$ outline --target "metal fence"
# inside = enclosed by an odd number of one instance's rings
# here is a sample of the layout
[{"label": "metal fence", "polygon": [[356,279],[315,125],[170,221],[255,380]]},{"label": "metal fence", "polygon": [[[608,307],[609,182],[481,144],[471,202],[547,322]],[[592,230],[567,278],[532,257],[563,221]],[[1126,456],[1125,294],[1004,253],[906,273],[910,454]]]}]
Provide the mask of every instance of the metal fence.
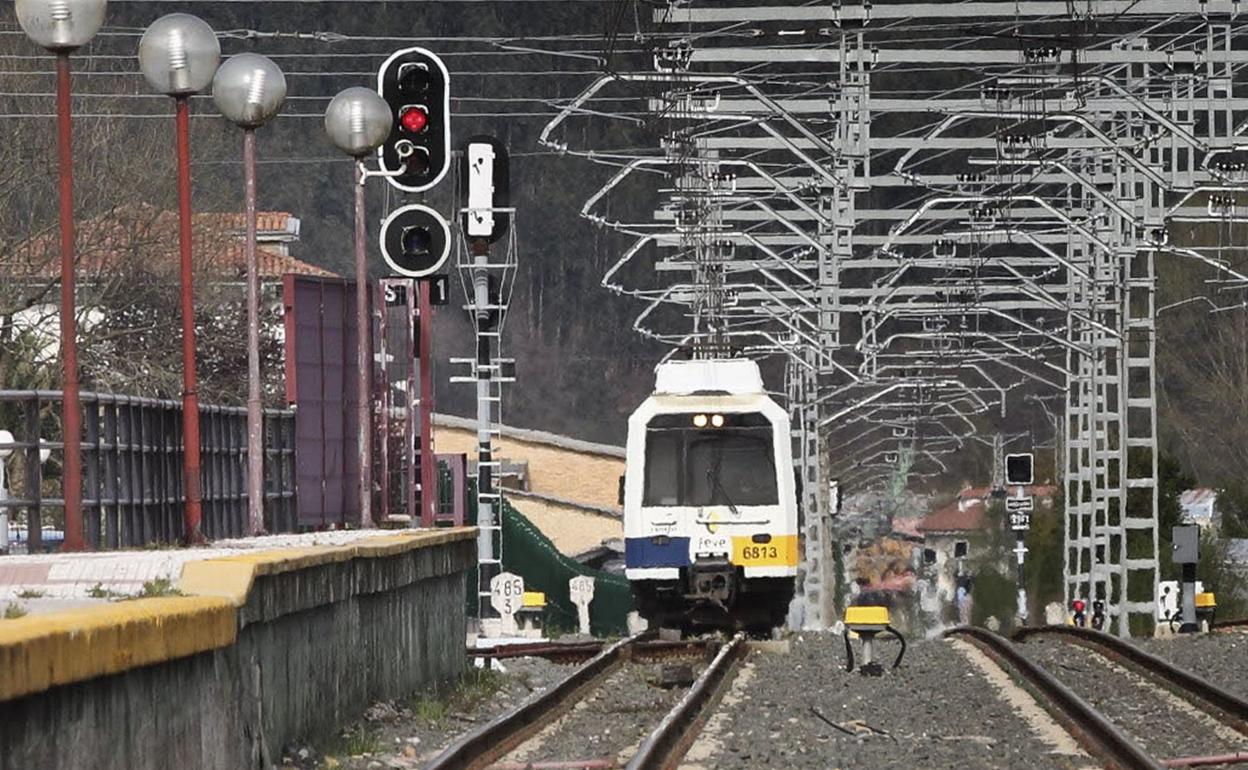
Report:
[{"label": "metal fence", "polygon": [[[180,402],[84,392],[80,395],[84,414],[83,451],[83,503],[86,540],[91,548],[122,548],[177,542],[183,535],[182,425]],[[0,446],[9,476],[7,485],[0,484],[0,513],[25,512],[30,552],[42,550],[42,526],[51,521],[50,511],[64,511],[60,457],[64,444],[60,426],[62,393],[55,391],[0,391],[0,430],[10,431],[15,439]],[[246,412],[244,408],[201,406],[203,512],[202,531],[210,540],[244,535],[247,521],[246,478]],[[265,411],[265,526],[270,533],[295,531],[295,418],[292,410]]]}]

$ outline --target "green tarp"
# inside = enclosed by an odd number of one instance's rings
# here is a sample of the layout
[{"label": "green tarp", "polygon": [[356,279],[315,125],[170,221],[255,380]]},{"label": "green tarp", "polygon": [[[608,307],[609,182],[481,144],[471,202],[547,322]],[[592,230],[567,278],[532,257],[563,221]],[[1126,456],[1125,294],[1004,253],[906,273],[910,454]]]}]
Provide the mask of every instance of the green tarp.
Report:
[{"label": "green tarp", "polygon": [[[569,582],[573,577],[584,575],[595,578],[594,598],[590,606],[591,631],[597,636],[612,636],[627,633],[627,616],[634,608],[630,585],[623,576],[592,569],[559,552],[552,542],[529,520],[504,499],[502,505],[502,556],[504,570],[520,575],[524,580],[526,591],[545,592],[547,605],[544,621],[550,635],[578,630],[576,609],[569,597]],[[476,616],[475,571],[468,576],[472,583],[468,592],[469,614]],[[475,493],[470,493],[469,519],[475,522]]]}]

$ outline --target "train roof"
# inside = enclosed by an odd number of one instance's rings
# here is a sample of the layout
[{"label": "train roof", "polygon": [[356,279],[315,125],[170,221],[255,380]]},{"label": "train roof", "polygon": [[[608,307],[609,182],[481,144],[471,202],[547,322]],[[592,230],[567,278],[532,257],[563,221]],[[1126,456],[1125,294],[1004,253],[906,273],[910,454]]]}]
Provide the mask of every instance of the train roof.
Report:
[{"label": "train roof", "polygon": [[744,359],[728,360],[709,360],[671,361],[659,365],[656,370],[656,380],[655,395],[727,394],[732,395],[752,395],[765,393],[761,372],[756,362]]}]

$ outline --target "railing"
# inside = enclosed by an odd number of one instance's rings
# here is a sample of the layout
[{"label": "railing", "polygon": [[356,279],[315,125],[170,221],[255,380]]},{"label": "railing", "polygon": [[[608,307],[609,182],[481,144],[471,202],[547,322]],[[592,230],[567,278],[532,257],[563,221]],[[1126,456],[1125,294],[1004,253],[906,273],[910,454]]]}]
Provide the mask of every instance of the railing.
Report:
[{"label": "railing", "polygon": [[[84,392],[80,395],[83,409],[83,500],[85,535],[89,547],[110,549],[178,542],[183,536],[182,427],[180,402]],[[42,529],[52,510],[64,510],[60,462],[46,466],[40,452],[59,456],[64,446],[60,427],[61,393],[57,391],[0,391],[0,430],[10,430],[15,440],[0,445],[0,461],[12,474],[0,473],[0,515],[25,511],[30,552],[42,550]],[[211,539],[246,535],[246,412],[245,408],[201,406],[201,438],[203,505],[202,532]],[[270,532],[293,532],[297,525],[295,505],[295,419],[292,410],[266,410],[264,421],[265,461],[265,529]]]}]

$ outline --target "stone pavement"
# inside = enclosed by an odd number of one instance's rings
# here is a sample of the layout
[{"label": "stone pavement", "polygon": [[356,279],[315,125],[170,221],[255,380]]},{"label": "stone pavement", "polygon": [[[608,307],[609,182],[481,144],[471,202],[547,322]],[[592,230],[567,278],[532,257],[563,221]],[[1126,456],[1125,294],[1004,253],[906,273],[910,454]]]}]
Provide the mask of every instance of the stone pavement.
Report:
[{"label": "stone pavement", "polygon": [[0,614],[13,603],[27,613],[39,613],[134,596],[144,591],[144,585],[163,580],[171,584],[176,583],[186,562],[253,551],[309,547],[319,545],[345,545],[365,538],[395,534],[384,530],[353,530],[348,531],[269,536],[218,541],[201,547],[102,552],[0,556]]}]

